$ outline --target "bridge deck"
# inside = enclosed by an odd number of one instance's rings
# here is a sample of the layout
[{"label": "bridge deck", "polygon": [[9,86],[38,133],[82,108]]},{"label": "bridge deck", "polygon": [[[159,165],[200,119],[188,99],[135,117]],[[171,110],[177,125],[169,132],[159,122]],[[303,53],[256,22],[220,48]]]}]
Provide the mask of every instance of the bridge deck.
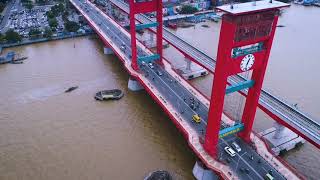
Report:
[{"label": "bridge deck", "polygon": [[[292,179],[298,179],[298,177],[294,174],[284,165],[268,151],[263,142],[256,136],[252,133],[252,138],[255,143],[255,147],[257,152],[251,147],[235,136],[230,136],[226,138],[221,138],[219,145],[219,149],[221,153],[221,161],[217,161],[211,158],[206,152],[200,142],[205,130],[209,105],[209,101],[177,74],[172,69],[171,65],[165,60],[163,66],[155,64],[153,68],[147,65],[139,64],[141,71],[137,72],[132,69],[130,57],[131,52],[130,43],[130,34],[126,31],[109,17],[104,14],[96,7],[88,1],[84,4],[77,0],[71,0],[72,4],[81,12],[103,41],[107,45],[111,47],[124,64],[128,72],[137,79],[167,113],[176,125],[184,134],[190,146],[198,156],[208,167],[217,172],[227,179],[262,179],[268,170],[272,169],[276,178],[281,179],[287,178]],[[224,153],[223,148],[234,141],[236,141],[242,146],[243,150],[241,153],[237,153],[236,157],[228,164],[222,163],[228,156]],[[138,41],[138,56],[152,55],[152,52],[146,48]],[[251,155],[256,159],[262,159],[262,163],[260,168],[255,167],[256,162],[247,159],[247,153]],[[200,124],[194,124],[191,117],[195,113],[199,114],[203,119]],[[233,122],[224,115],[223,118],[223,127]],[[252,173],[248,174],[239,172],[240,167],[248,168]],[[199,103],[198,108],[195,110],[189,106],[191,101]],[[160,76],[158,72],[163,73]]]},{"label": "bridge deck", "polygon": [[[259,101],[259,107],[271,117],[289,128],[293,131],[301,136],[320,149],[320,124],[313,119],[287,103],[268,92],[264,90],[262,90]],[[210,57],[200,50],[196,48],[176,35],[170,32],[167,28],[163,28],[163,37],[166,41],[172,45],[192,60],[209,71],[214,73],[215,69],[216,60]],[[128,5],[124,2],[119,0],[108,0],[126,13],[129,13],[129,9]],[[245,78],[239,75],[235,75],[228,78],[228,84],[236,84],[245,81]],[[153,21],[146,16],[142,14],[137,14],[135,19],[142,23],[149,23]],[[247,90],[242,90],[241,94],[247,96]],[[155,28],[150,28],[151,30],[155,32]]]}]

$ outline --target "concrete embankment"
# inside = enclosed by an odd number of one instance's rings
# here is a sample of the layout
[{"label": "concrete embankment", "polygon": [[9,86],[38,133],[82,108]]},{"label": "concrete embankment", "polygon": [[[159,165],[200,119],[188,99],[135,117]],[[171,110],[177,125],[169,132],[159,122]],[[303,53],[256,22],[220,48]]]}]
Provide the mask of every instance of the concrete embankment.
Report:
[{"label": "concrete embankment", "polygon": [[90,33],[85,33],[69,35],[58,36],[56,37],[46,38],[28,39],[26,39],[20,42],[14,43],[8,43],[0,44],[0,55],[2,51],[4,47],[5,48],[6,48],[18,46],[31,44],[36,43],[46,42],[50,41],[59,40],[70,38],[85,36],[90,35],[96,34],[93,32],[88,32]]}]

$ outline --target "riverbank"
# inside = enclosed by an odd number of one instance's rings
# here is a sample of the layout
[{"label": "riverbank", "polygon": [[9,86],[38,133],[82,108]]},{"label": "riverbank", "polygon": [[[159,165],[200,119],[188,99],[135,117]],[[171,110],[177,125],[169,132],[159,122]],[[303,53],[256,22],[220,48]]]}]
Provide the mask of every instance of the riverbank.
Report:
[{"label": "riverbank", "polygon": [[46,38],[28,39],[26,39],[20,42],[14,43],[8,43],[0,44],[0,55],[4,48],[14,47],[19,46],[32,44],[37,43],[47,42],[50,41],[61,40],[70,38],[86,36],[96,34],[93,32],[88,32],[86,33],[79,33],[75,34],[65,35],[54,37]]}]

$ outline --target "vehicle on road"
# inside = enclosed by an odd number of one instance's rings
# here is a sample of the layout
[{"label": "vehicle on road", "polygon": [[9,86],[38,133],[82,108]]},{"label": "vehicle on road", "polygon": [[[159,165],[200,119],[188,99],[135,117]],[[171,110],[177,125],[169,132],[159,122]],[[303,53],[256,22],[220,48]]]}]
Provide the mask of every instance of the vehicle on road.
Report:
[{"label": "vehicle on road", "polygon": [[197,122],[195,123],[200,123],[201,121],[201,119],[199,115],[198,114],[194,114],[192,117],[193,121]]},{"label": "vehicle on road", "polygon": [[241,150],[241,147],[235,142],[232,142],[231,146],[238,152],[242,151]]},{"label": "vehicle on road", "polygon": [[223,149],[232,157],[233,157],[237,154],[236,153],[231,147],[227,146]]},{"label": "vehicle on road", "polygon": [[241,167],[240,170],[240,172],[249,174],[250,172],[251,171],[247,168]]},{"label": "vehicle on road", "polygon": [[154,69],[154,67],[153,63],[149,63],[149,67],[152,69]]},{"label": "vehicle on road", "polygon": [[157,71],[157,73],[160,77],[161,76],[164,74],[160,71]]},{"label": "vehicle on road", "polygon": [[264,178],[266,180],[273,180],[274,178],[271,174],[267,173]]}]

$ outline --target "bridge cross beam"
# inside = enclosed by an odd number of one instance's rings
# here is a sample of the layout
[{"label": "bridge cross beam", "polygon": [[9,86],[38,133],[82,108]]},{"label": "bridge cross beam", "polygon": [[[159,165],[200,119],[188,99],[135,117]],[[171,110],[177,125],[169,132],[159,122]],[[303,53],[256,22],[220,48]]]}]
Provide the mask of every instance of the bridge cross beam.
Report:
[{"label": "bridge cross beam", "polygon": [[137,46],[136,41],[137,43],[136,34],[136,30],[144,26],[150,26],[148,25],[144,25],[136,26],[135,21],[135,16],[136,14],[145,13],[155,12],[156,14],[156,23],[153,25],[156,25],[156,48],[157,54],[159,57],[158,61],[160,65],[161,63],[162,65],[163,49],[162,43],[163,33],[163,28],[162,30],[163,24],[162,18],[163,14],[162,9],[163,5],[162,4],[162,0],[140,1],[142,0],[129,0],[129,6],[130,10],[129,17],[130,23],[131,45],[132,53],[131,58],[131,65],[134,70],[139,70],[138,61]]}]

